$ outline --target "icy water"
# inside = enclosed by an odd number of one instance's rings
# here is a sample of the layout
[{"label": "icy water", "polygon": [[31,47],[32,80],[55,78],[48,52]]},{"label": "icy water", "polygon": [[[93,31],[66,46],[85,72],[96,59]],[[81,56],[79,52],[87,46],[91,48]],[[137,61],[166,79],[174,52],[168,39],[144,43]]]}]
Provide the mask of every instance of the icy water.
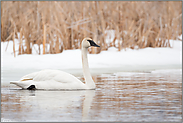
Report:
[{"label": "icy water", "polygon": [[[111,74],[103,74],[92,76],[96,84],[96,90],[78,91],[45,91],[35,90],[37,91],[22,90],[15,86],[2,86],[1,91],[1,121],[36,121],[34,122],[43,121],[85,121],[122,121],[139,122],[146,121],[150,122],[155,121],[171,121],[182,122],[182,70],[179,69],[175,70],[163,70],[140,72],[119,72]],[[79,79],[83,80],[83,78],[78,77]],[[3,78],[7,80],[11,78]]]}]

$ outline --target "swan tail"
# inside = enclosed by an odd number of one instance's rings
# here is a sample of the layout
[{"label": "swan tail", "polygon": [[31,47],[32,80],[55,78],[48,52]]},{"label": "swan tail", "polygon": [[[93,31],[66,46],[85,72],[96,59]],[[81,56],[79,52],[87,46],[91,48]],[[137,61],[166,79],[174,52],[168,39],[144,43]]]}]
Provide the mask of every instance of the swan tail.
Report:
[{"label": "swan tail", "polygon": [[10,81],[10,84],[14,84],[16,85],[20,82],[18,81]]},{"label": "swan tail", "polygon": [[24,81],[25,82],[20,81],[10,81],[10,84],[13,84],[17,86],[22,88],[23,89],[27,89],[32,85],[30,81],[26,81],[28,82]]},{"label": "swan tail", "polygon": [[17,86],[22,88],[23,90],[24,88],[24,87],[21,82],[17,81],[10,81],[10,84],[13,84]]}]

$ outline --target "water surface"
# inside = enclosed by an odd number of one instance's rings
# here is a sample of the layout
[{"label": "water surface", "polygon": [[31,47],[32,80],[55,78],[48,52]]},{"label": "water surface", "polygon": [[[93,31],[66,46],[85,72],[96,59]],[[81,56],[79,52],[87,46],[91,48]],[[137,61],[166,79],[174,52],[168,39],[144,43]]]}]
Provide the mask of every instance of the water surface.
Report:
[{"label": "water surface", "polygon": [[[179,69],[175,70],[163,70],[143,72],[118,72],[110,74],[101,74],[93,76],[93,78],[96,84],[96,90],[65,91],[47,91],[35,90],[37,91],[22,90],[15,86],[2,86],[1,91],[1,121],[51,121],[116,121],[120,121],[139,122],[146,121],[150,122],[155,121],[174,121],[178,122],[182,121],[182,70]],[[7,80],[12,78],[7,78],[8,76],[4,75],[6,81]],[[82,76],[78,76],[79,79],[83,80]]]}]

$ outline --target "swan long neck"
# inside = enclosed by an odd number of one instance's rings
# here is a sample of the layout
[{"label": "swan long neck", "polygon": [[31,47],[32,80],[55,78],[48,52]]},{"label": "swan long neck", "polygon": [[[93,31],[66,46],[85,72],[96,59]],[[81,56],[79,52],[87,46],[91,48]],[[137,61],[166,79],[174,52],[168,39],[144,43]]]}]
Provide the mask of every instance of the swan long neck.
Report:
[{"label": "swan long neck", "polygon": [[95,88],[95,84],[91,76],[89,69],[88,60],[87,56],[88,48],[82,47],[82,59],[83,73],[85,80],[86,85],[91,89],[94,89]]}]

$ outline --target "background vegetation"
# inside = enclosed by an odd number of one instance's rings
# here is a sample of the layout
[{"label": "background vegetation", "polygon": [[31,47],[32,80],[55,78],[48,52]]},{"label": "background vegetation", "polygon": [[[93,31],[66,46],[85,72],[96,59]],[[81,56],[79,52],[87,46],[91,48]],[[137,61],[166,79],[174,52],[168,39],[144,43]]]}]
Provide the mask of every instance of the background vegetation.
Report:
[{"label": "background vegetation", "polygon": [[[110,47],[116,47],[120,50],[124,48],[130,48],[134,49],[135,45],[139,48],[152,47],[171,47],[168,39],[177,39],[180,34],[182,34],[182,1],[167,1],[157,2],[153,1],[149,2],[145,1],[141,2],[135,1],[128,2],[122,1],[79,1],[75,2],[71,1],[69,2],[57,1],[27,1],[23,2],[3,1],[1,4],[1,41],[15,40],[15,38],[19,39],[19,54],[31,54],[33,49],[33,44],[39,44],[38,54],[40,54],[40,50],[43,50],[43,54],[51,53],[60,53],[64,50],[71,49],[76,49],[80,48],[80,43],[84,37],[90,37],[99,44],[102,48],[91,48],[89,52],[92,53],[99,53],[103,50],[106,50]],[[115,30],[115,39],[111,42],[106,42],[106,36],[107,38],[106,30]],[[49,50],[46,50],[45,45],[49,44]],[[43,45],[43,49],[39,48],[42,43]],[[24,39],[26,43],[22,43]]]}]

